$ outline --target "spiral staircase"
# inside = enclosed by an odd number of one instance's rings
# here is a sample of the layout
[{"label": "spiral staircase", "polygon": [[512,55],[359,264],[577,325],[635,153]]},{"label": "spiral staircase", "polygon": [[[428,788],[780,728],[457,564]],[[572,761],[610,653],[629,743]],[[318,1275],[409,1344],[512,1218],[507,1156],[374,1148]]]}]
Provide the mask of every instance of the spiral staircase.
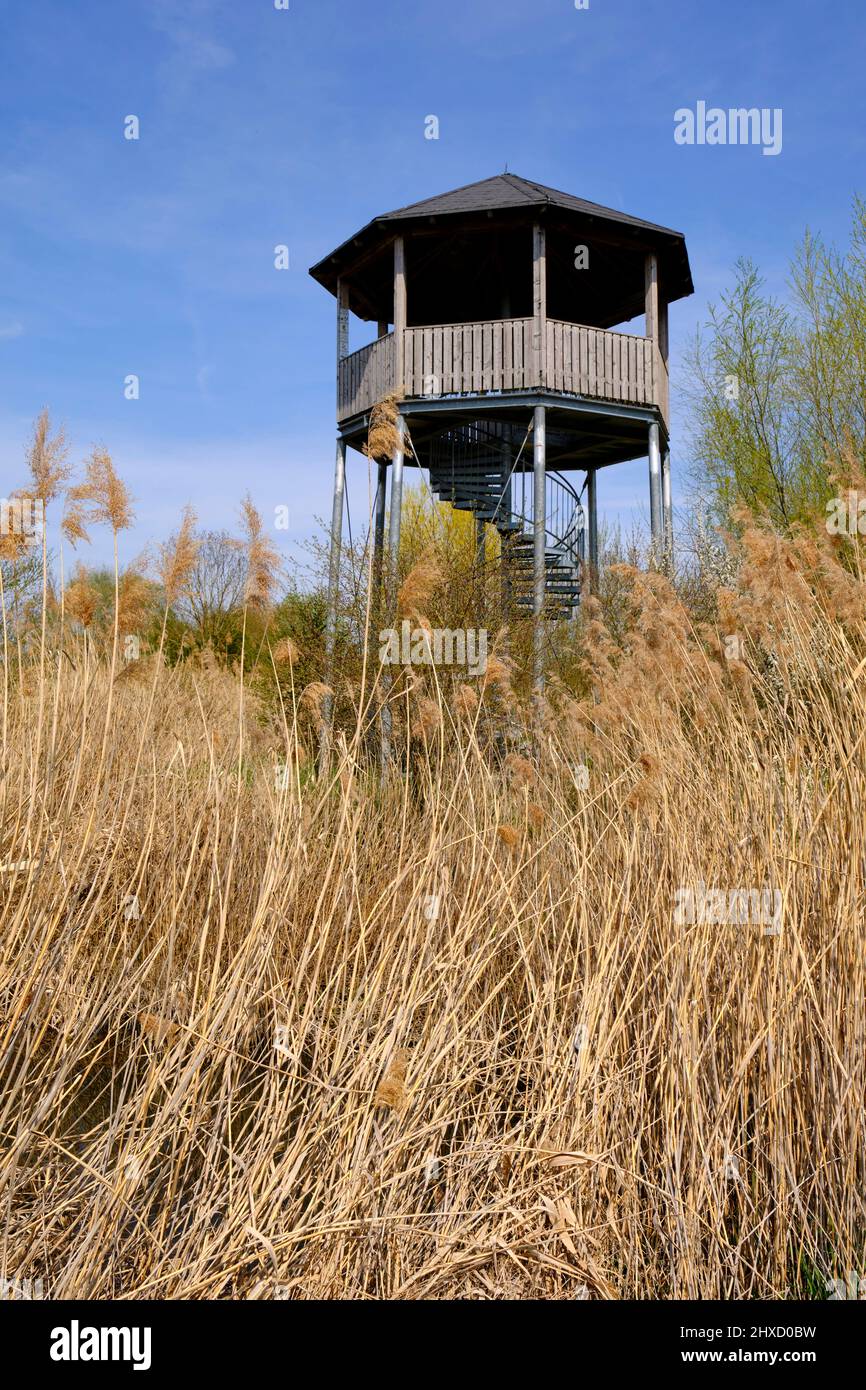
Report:
[{"label": "spiral staircase", "polygon": [[[444,432],[429,442],[420,461],[429,471],[431,493],[456,508],[474,514],[477,521],[494,525],[502,541],[502,556],[509,582],[511,601],[516,607],[532,611],[534,561],[533,474],[520,467],[521,449],[511,427],[487,422],[476,422]],[[562,619],[573,617],[579,604],[585,553],[585,514],[577,492],[561,474],[549,470],[545,485],[545,618]]]}]

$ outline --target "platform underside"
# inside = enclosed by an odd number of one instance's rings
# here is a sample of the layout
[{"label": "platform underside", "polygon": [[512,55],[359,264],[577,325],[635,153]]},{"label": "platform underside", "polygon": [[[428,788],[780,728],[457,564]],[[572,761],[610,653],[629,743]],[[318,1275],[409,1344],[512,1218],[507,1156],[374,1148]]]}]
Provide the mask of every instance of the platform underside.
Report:
[{"label": "platform underside", "polygon": [[[445,431],[484,421],[509,435],[515,456],[524,442],[536,405],[546,407],[546,463],[548,468],[582,470],[608,466],[648,456],[648,426],[658,423],[663,451],[667,445],[665,426],[656,407],[623,405],[548,392],[523,392],[404,400],[400,406],[423,465],[426,443]],[[360,452],[366,441],[369,419],[366,414],[344,421],[340,433],[348,444]],[[523,450],[518,470],[531,470],[533,463],[531,435]],[[416,462],[407,455],[406,465]]]}]

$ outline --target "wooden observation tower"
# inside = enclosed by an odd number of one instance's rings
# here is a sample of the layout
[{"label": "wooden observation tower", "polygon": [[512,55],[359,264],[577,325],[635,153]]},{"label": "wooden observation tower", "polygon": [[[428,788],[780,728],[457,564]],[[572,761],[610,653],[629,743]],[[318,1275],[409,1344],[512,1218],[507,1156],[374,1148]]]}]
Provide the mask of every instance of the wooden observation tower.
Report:
[{"label": "wooden observation tower", "polygon": [[[597,570],[597,478],[601,468],[648,456],[652,542],[657,555],[670,550],[672,538],[669,442],[668,305],[694,292],[685,241],[679,233],[506,173],[377,217],[309,271],[337,300],[337,452],[331,544],[328,651],[332,658],[341,540],[347,445],[360,451],[366,440],[371,408],[385,396],[400,397],[399,440],[409,431],[415,458],[398,447],[392,460],[379,462],[374,534],[374,573],[382,572],[388,473],[391,478],[388,553],[395,568],[400,536],[403,469],[406,462],[429,469],[432,492],[474,514],[479,530],[492,523],[504,538],[518,577],[514,601],[530,607],[537,619],[536,682],[541,684],[541,619],[571,615],[586,577],[591,586]],[[378,326],[377,338],[358,351],[349,352],[349,312]],[[617,330],[638,315],[644,317],[642,336]]]}]

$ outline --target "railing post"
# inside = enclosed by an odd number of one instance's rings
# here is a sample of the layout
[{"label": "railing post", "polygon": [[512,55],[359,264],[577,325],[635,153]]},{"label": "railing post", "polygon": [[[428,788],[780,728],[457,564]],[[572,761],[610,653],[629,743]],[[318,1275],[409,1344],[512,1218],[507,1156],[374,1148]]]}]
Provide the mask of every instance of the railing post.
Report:
[{"label": "railing post", "polygon": [[533,558],[534,670],[534,687],[537,694],[543,690],[544,680],[543,663],[544,639],[542,614],[544,606],[546,583],[546,414],[544,406],[535,406],[533,434],[534,449],[533,468],[533,531],[534,535]]}]

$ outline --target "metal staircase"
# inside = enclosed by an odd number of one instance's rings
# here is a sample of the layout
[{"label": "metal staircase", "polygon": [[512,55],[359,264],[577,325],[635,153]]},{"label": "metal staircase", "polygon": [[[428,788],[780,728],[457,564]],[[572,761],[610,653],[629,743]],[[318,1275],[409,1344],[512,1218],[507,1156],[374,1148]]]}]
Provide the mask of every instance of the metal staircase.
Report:
[{"label": "metal staircase", "polygon": [[[534,531],[532,510],[533,486],[532,473],[516,469],[521,447],[513,426],[478,421],[443,433],[430,442],[421,462],[429,468],[431,491],[442,501],[450,502],[453,507],[473,513],[478,521],[494,524],[501,538],[503,562],[510,580],[511,601],[516,607],[533,610]],[[585,551],[585,513],[575,488],[555,470],[546,475],[545,522],[545,616],[552,619],[572,618],[579,602]]]}]

